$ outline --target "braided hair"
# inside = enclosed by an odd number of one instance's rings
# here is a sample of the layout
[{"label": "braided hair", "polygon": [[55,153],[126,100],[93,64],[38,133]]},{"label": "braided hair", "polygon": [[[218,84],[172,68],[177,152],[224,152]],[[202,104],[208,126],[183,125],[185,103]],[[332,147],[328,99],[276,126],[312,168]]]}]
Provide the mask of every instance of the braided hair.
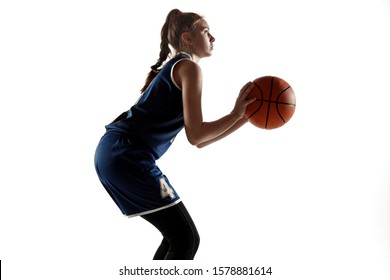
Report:
[{"label": "braided hair", "polygon": [[168,14],[165,22],[161,30],[161,35],[160,52],[159,57],[156,63],[150,67],[151,69],[146,78],[145,83],[141,90],[141,93],[145,91],[148,86],[157,75],[161,68],[161,67],[171,54],[170,46],[177,52],[183,51],[187,51],[187,46],[183,43],[181,39],[181,35],[185,32],[189,32],[193,31],[196,25],[196,22],[202,18],[201,16],[195,13],[184,13],[177,9],[172,9]]}]

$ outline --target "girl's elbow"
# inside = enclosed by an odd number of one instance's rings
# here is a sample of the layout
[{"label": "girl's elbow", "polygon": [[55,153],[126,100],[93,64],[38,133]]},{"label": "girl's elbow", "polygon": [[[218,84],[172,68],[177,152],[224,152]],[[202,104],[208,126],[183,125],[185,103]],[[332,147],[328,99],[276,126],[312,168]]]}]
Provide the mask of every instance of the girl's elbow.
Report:
[{"label": "girl's elbow", "polygon": [[196,134],[186,131],[187,138],[190,144],[194,146],[199,147],[201,146],[203,141],[201,141],[200,136],[199,138]]},{"label": "girl's elbow", "polygon": [[190,144],[198,148],[202,148],[208,145],[210,143],[203,141],[202,141],[196,138],[192,138],[188,137],[188,140]]},{"label": "girl's elbow", "polygon": [[194,137],[187,137],[188,140],[191,145],[198,147],[203,143],[196,138]]},{"label": "girl's elbow", "polygon": [[202,143],[200,143],[196,145],[195,146],[200,149],[201,148],[202,148],[208,145],[208,143],[204,142]]}]

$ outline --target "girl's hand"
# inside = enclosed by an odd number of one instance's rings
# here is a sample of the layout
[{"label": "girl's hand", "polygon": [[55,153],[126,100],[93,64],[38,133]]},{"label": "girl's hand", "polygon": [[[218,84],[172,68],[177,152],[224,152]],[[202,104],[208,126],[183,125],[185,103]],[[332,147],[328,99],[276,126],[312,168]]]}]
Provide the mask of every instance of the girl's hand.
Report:
[{"label": "girl's hand", "polygon": [[248,105],[256,100],[256,96],[248,99],[247,97],[249,93],[250,93],[254,86],[253,82],[249,82],[243,86],[239,93],[238,97],[237,97],[235,105],[232,112],[233,113],[237,115],[241,118],[243,117],[246,111],[246,109],[247,105]]}]

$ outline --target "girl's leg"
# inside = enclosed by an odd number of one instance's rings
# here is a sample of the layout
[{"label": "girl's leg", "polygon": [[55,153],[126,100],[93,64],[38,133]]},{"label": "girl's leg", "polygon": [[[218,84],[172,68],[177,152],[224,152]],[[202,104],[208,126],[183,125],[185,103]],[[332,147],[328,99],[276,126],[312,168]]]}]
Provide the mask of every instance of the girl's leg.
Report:
[{"label": "girl's leg", "polygon": [[154,256],[153,259],[154,260],[164,260],[169,250],[170,246],[169,241],[164,237]]},{"label": "girl's leg", "polygon": [[197,252],[200,240],[198,232],[192,219],[183,203],[181,202],[166,209],[142,216],[146,220],[155,226],[162,234],[164,238],[153,259],[178,260],[192,260]]}]

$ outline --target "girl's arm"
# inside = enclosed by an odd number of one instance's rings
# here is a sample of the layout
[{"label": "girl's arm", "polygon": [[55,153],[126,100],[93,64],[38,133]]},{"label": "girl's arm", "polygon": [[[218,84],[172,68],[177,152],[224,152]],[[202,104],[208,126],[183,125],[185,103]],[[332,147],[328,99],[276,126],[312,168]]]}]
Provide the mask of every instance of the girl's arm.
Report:
[{"label": "girl's arm", "polygon": [[196,145],[198,148],[202,148],[219,140],[229,135],[248,122],[246,118],[244,117],[239,120],[231,127],[226,131],[217,137],[211,140],[207,141],[201,143]]},{"label": "girl's arm", "polygon": [[246,84],[241,90],[238,96],[232,112],[215,121],[209,122],[204,122],[203,120],[201,104],[202,84],[202,73],[200,68],[195,62],[185,60],[177,64],[173,71],[174,78],[182,89],[183,97],[183,107],[185,131],[188,139],[191,144],[199,147],[203,147],[225,137],[243,125],[246,121],[244,115],[246,108],[246,106],[255,100],[255,97],[247,101],[247,96],[254,85],[250,83]]}]

